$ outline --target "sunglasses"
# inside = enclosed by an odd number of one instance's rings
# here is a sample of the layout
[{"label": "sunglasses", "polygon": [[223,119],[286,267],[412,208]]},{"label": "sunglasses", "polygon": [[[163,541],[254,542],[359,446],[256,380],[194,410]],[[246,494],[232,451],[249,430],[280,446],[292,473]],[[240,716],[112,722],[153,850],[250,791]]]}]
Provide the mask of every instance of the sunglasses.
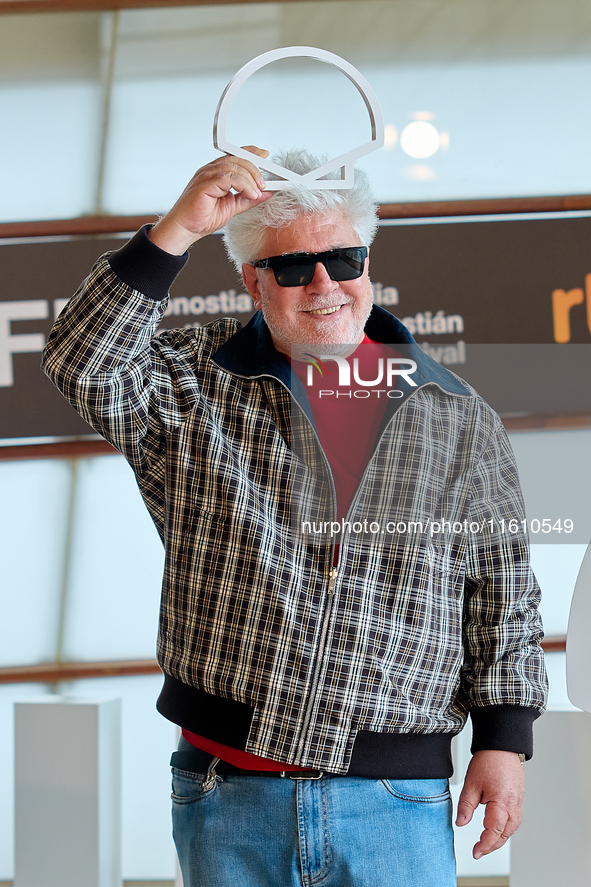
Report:
[{"label": "sunglasses", "polygon": [[322,263],[331,279],[335,281],[341,281],[357,279],[363,274],[365,262],[368,252],[368,247],[359,247],[339,248],[317,253],[296,253],[265,258],[252,263],[255,268],[272,269],[274,273],[277,284],[283,287],[307,286],[312,280],[318,263]]}]

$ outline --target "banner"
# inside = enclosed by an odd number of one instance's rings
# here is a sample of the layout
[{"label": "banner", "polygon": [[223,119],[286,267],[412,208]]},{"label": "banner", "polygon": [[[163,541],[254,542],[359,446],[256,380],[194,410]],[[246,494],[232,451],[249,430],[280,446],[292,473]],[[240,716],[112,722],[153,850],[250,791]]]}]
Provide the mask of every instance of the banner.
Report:
[{"label": "banner", "polygon": [[[587,391],[590,365],[588,354],[591,343],[591,216],[582,213],[555,217],[490,217],[383,223],[371,251],[370,266],[375,302],[395,314],[407,325],[425,352],[471,382],[503,414],[591,412]],[[41,352],[54,320],[99,255],[122,245],[123,239],[110,236],[0,241],[0,270],[3,284],[0,296],[0,439],[5,443],[85,436],[94,434],[44,376],[39,367]],[[226,314],[246,323],[253,313],[252,301],[228,261],[219,234],[196,243],[189,262],[173,286],[163,327],[196,327]],[[529,345],[530,349],[504,351],[473,349],[474,345]],[[536,395],[526,403],[516,390],[530,391],[538,382]],[[531,346],[556,346],[539,352]]]}]

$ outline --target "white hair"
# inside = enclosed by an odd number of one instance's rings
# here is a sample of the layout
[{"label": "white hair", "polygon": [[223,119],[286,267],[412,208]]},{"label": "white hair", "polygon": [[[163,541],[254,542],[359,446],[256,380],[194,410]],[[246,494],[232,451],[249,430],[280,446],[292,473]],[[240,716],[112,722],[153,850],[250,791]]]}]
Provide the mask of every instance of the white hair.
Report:
[{"label": "white hair", "polygon": [[[349,189],[327,190],[311,190],[298,183],[291,184],[288,188],[279,190],[267,201],[232,218],[225,227],[223,238],[227,253],[240,274],[242,264],[252,264],[257,258],[267,228],[283,228],[302,216],[325,215],[337,212],[342,214],[360,238],[362,244],[369,246],[375,237],[378,225],[377,204],[371,192],[368,177],[362,170],[356,169],[354,175],[354,186]],[[316,169],[327,162],[327,158],[318,158],[301,149],[292,149],[273,157],[274,162],[301,175]],[[338,178],[339,172],[334,171],[323,178]],[[278,177],[268,173],[265,179],[270,180]]]}]

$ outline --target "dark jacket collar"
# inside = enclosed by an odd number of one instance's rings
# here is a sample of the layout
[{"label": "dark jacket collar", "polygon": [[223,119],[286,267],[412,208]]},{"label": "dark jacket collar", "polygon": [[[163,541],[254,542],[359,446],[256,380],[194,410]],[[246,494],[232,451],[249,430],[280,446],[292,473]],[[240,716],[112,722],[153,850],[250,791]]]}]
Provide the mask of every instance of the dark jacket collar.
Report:
[{"label": "dark jacket collar", "polygon": [[[275,349],[261,311],[257,311],[247,324],[236,332],[214,355],[213,360],[217,365],[233,374],[250,378],[274,376],[291,390],[291,367],[286,357]],[[364,330],[369,338],[380,343],[406,346],[400,351],[405,356],[410,357],[417,362],[418,368],[413,377],[418,386],[428,383],[435,383],[448,392],[465,396],[472,394],[454,375],[427,355],[417,344],[407,328],[393,314],[374,304]]]}]

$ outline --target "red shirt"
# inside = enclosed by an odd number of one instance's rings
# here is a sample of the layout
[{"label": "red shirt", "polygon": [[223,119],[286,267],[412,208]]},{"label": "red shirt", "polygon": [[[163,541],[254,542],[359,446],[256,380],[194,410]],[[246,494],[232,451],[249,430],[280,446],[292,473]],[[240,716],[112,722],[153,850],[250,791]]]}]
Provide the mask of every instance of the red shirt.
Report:
[{"label": "red shirt", "polygon": [[[316,367],[309,372],[307,363],[294,362],[293,367],[303,384],[312,410],[320,442],[329,462],[334,479],[337,495],[337,514],[339,522],[344,519],[373,451],[388,401],[385,378],[376,385],[369,386],[360,384],[356,379],[366,382],[378,379],[379,358],[383,360],[382,368],[386,366],[386,357],[392,357],[393,349],[364,337],[363,341],[347,359],[350,369],[350,385],[339,385],[339,367],[334,360],[322,361],[322,376]],[[314,383],[308,386],[309,376]]]}]

